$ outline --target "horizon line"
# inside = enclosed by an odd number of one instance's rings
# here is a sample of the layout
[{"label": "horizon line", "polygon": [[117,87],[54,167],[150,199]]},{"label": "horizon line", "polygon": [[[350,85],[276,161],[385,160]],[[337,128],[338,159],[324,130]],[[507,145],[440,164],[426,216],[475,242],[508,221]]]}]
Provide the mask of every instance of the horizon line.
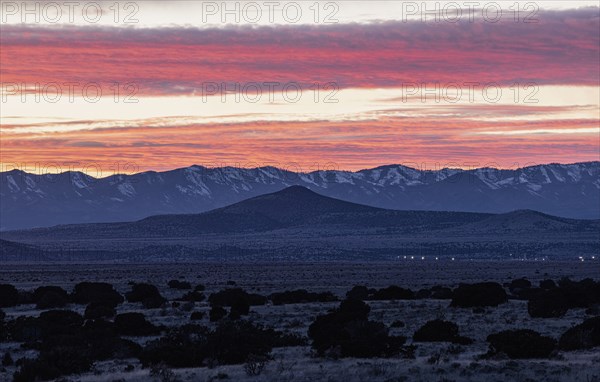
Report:
[{"label": "horizon line", "polygon": [[[424,166],[413,167],[400,163],[383,164],[373,167],[368,167],[355,170],[348,170],[336,168],[320,169],[309,171],[296,171],[290,168],[284,168],[273,165],[269,165],[253,167],[235,166],[226,165],[213,167],[195,164],[163,170],[147,170],[128,173],[122,172],[115,172],[109,173],[105,176],[94,176],[80,170],[70,169],[65,171],[51,172],[30,172],[17,167],[10,170],[2,170],[3,165],[0,165],[0,174],[15,172],[37,176],[70,174],[68,173],[81,174],[96,179],[108,178],[114,176],[131,176],[149,173],[165,173],[194,168],[200,168],[206,170],[233,169],[242,170],[250,170],[273,169],[284,172],[289,172],[299,174],[309,174],[325,172],[342,172],[355,174],[365,171],[371,171],[386,167],[402,167],[416,171],[423,172],[437,172],[445,170],[456,170],[465,172],[486,169],[501,171],[516,171],[541,166],[548,166],[552,165],[569,166],[584,164],[600,164],[600,160],[591,160],[589,161],[583,161],[567,163],[554,162],[531,164],[520,167],[518,163],[514,163],[519,167],[493,167],[485,165],[481,166],[477,165],[459,166],[454,167],[452,162],[447,164],[450,166],[427,168],[425,163],[406,162],[407,164]],[[440,163],[435,161],[434,166]]]}]

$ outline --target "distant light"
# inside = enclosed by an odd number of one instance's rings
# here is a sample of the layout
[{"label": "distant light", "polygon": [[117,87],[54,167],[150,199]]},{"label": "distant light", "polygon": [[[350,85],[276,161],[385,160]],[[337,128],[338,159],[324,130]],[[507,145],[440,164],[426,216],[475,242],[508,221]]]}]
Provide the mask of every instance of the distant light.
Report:
[{"label": "distant light", "polygon": [[595,256],[592,256],[592,259],[595,259]]},{"label": "distant light", "polygon": [[454,261],[455,259],[453,256],[451,260]]},{"label": "distant light", "polygon": [[406,257],[408,256],[404,256],[404,259],[408,258]]},{"label": "distant light", "polygon": [[411,259],[414,259],[414,256],[411,256]]},{"label": "distant light", "polygon": [[435,257],[436,262],[438,259],[439,261],[438,257]]},{"label": "distant light", "polygon": [[422,255],[421,260],[425,260],[425,257],[423,256]]}]

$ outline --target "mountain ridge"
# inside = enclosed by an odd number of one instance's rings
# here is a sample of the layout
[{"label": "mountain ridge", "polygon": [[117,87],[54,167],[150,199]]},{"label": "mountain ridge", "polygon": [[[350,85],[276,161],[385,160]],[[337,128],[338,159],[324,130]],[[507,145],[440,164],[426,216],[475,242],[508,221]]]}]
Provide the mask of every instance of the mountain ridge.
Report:
[{"label": "mountain ridge", "polygon": [[497,169],[488,167],[465,170],[448,168],[437,170],[421,170],[402,165],[386,165],[358,171],[315,171],[307,173],[289,171],[270,166],[245,169],[232,167],[212,168],[197,165],[163,172],[149,171],[131,175],[117,174],[102,178],[95,178],[80,172],[66,172],[59,174],[36,175],[17,170],[0,173],[0,230],[6,230],[50,226],[60,224],[138,220],[150,216],[163,214],[200,213],[229,205],[247,198],[277,191],[293,185],[304,186],[334,198],[380,208],[402,210],[446,210],[489,213],[502,213],[520,209],[531,209],[557,216],[594,219],[600,217],[600,161],[569,164],[553,164],[524,167],[516,170]]}]

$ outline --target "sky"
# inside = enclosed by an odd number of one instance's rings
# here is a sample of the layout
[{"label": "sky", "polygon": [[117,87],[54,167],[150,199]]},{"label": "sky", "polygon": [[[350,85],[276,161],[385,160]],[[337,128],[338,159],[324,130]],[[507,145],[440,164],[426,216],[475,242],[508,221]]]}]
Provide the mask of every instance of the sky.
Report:
[{"label": "sky", "polygon": [[307,171],[322,169],[359,170],[393,163],[428,169],[447,167],[493,167],[512,168],[545,163],[567,163],[600,160],[600,9],[597,1],[479,2],[413,1],[270,1],[24,2],[2,1],[0,32],[0,170],[21,169],[35,173],[81,170],[95,176],[107,176],[115,172],[160,171],[193,165],[250,167],[271,166]]}]

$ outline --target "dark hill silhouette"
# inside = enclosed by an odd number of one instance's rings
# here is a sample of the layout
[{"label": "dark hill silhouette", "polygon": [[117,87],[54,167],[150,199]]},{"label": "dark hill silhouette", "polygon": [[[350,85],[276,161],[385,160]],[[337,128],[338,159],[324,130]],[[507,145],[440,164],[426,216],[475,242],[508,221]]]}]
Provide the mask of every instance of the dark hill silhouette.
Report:
[{"label": "dark hill silhouette", "polygon": [[600,221],[561,218],[530,210],[520,210],[502,214],[438,211],[405,211],[389,210],[352,203],[321,195],[304,187],[294,186],[280,191],[255,197],[221,208],[199,214],[159,215],[128,223],[107,223],[67,225],[1,233],[3,249],[0,261],[18,261],[22,259],[57,259],[63,261],[103,261],[111,258],[134,261],[191,261],[205,259],[239,258],[261,260],[274,256],[308,260],[349,258],[359,260],[396,258],[401,255],[420,256],[472,256],[505,258],[514,253],[518,256],[559,256],[595,254],[600,243]]}]

